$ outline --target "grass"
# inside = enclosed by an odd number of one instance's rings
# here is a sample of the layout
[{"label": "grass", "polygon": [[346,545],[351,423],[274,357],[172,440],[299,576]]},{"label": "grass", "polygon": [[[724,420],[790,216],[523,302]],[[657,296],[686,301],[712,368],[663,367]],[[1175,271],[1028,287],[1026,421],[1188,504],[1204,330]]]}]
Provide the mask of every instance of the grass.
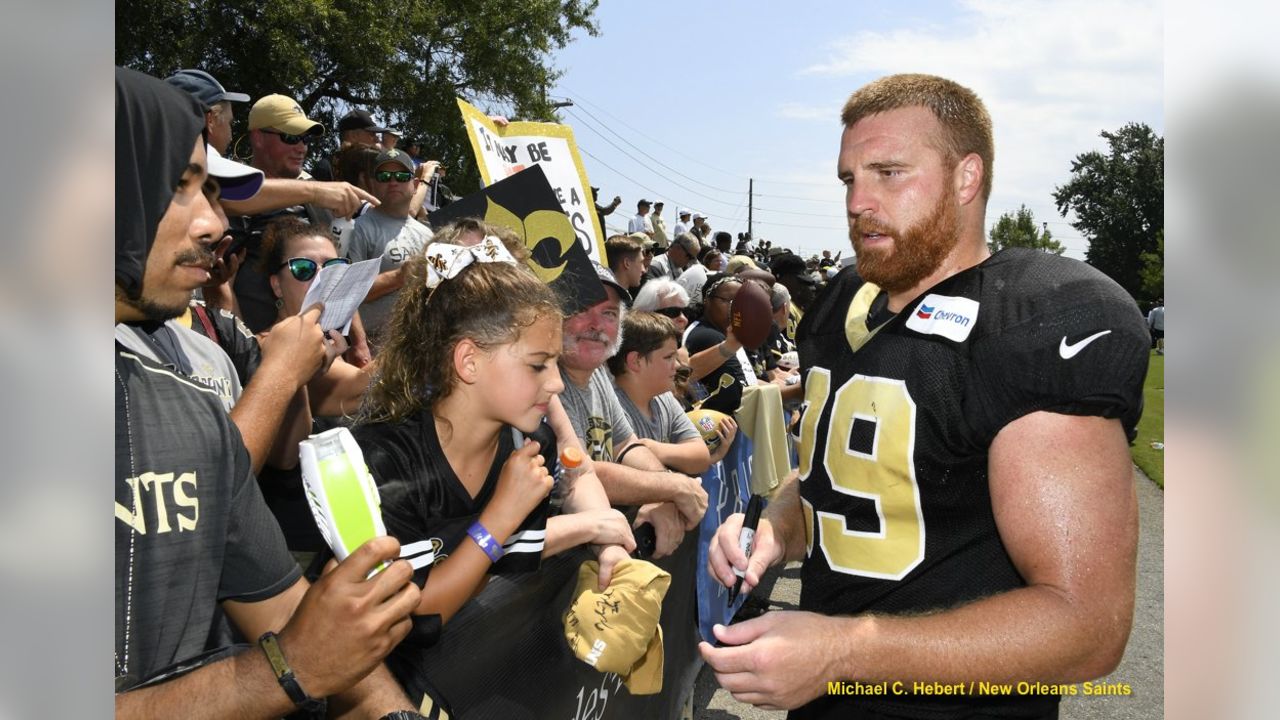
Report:
[{"label": "grass", "polygon": [[1151,442],[1164,442],[1164,356],[1157,355],[1152,351],[1144,390],[1145,402],[1143,415],[1137,427],[1137,437],[1131,449],[1133,461],[1150,479],[1163,489],[1164,450],[1151,448]]}]

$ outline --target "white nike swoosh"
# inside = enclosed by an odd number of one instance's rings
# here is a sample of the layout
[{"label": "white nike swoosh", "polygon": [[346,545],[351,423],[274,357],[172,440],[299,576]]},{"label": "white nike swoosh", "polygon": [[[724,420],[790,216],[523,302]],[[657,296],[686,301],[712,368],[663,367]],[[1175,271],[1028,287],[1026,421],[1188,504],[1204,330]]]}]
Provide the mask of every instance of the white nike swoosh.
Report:
[{"label": "white nike swoosh", "polygon": [[1059,350],[1060,357],[1063,359],[1070,359],[1080,352],[1083,348],[1095,340],[1112,332],[1111,330],[1104,330],[1083,339],[1073,344],[1068,344],[1066,336],[1061,339]]}]

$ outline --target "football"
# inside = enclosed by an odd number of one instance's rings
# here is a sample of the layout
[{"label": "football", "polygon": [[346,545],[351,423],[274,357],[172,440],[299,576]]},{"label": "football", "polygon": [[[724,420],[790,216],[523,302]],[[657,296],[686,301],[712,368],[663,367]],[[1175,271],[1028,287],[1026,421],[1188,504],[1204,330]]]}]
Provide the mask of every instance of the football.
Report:
[{"label": "football", "polygon": [[688,417],[707,445],[709,451],[715,452],[721,443],[721,439],[716,430],[721,420],[729,416],[714,410],[700,408],[687,413]]},{"label": "football", "polygon": [[731,325],[734,336],[747,348],[753,350],[762,346],[769,336],[772,326],[770,293],[756,282],[749,281],[742,284],[731,303]]}]

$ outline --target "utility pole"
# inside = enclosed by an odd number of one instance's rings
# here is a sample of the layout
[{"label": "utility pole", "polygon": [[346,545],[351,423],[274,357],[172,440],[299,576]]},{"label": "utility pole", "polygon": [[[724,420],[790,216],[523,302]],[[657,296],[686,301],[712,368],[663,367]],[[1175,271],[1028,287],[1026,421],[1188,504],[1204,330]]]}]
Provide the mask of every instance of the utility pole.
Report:
[{"label": "utility pole", "polygon": [[748,228],[747,233],[750,238],[754,239],[752,223],[753,223],[753,178],[749,178],[748,218]]}]

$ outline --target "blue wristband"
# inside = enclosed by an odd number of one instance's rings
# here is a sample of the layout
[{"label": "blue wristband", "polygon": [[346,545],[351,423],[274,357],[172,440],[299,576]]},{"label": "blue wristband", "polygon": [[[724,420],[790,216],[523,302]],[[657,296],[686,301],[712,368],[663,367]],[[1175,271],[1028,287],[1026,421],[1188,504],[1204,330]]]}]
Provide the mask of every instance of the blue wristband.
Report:
[{"label": "blue wristband", "polygon": [[469,527],[467,532],[470,538],[482,549],[492,562],[496,563],[503,555],[503,549],[500,543],[497,542],[489,531],[477,520]]}]

